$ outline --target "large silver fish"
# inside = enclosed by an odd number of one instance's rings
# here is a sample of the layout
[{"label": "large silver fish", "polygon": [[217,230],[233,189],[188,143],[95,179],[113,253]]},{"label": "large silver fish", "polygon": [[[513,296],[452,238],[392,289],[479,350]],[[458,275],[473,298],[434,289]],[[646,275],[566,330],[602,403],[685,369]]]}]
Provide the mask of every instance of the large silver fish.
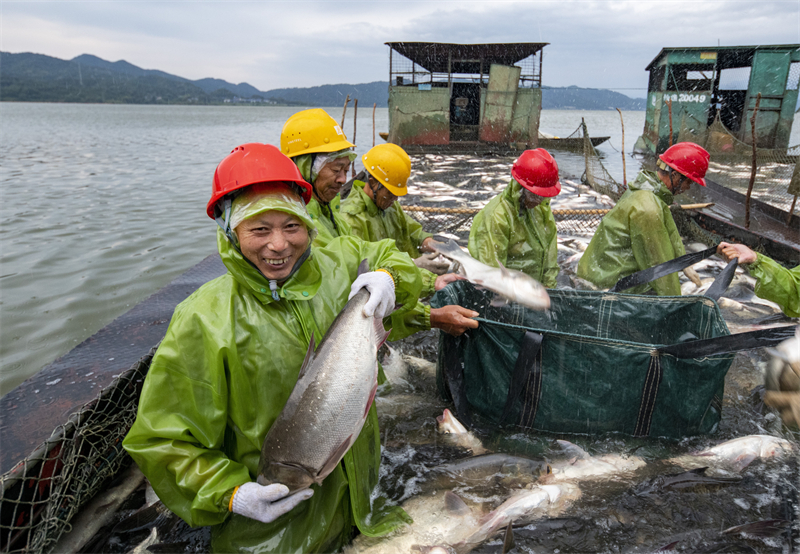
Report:
[{"label": "large silver fish", "polygon": [[[475,259],[462,249],[455,241],[450,240],[446,243],[433,240],[429,243],[432,248],[445,257],[459,263],[463,275],[472,283],[489,290],[509,301],[514,302],[535,310],[545,310],[550,308],[550,299],[543,285],[523,272],[506,268],[501,265],[497,268],[489,266]],[[497,306],[497,301],[492,303]]]},{"label": "large silver fish", "polygon": [[721,468],[739,473],[754,460],[778,457],[791,453],[794,449],[792,443],[785,439],[768,435],[749,435],[727,441],[697,453],[683,455],[670,459],[670,462],[687,468],[706,467],[713,469]]},{"label": "large silver fish", "polygon": [[[322,482],[334,469],[359,435],[375,396],[378,372],[377,351],[388,335],[380,319],[363,316],[363,308],[369,297],[369,292],[365,288],[350,299],[331,325],[315,352],[313,335],[296,384],[282,411],[268,432],[263,444],[257,480],[261,484],[282,483],[294,492]],[[359,267],[359,274],[366,270],[366,260]]]}]

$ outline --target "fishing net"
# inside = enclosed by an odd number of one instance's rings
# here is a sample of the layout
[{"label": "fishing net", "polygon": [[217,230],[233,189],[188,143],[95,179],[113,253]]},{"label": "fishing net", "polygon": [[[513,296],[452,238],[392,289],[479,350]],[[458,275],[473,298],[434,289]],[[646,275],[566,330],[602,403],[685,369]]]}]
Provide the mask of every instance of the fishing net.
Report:
[{"label": "fishing net", "polygon": [[477,289],[467,281],[458,281],[436,293],[430,302],[434,309],[451,303],[475,308],[481,315],[479,327],[456,338],[441,332],[437,379],[441,391],[452,398],[460,418],[475,415],[492,425],[505,424],[532,431],[587,434],[617,432],[629,435],[679,438],[694,434],[714,432],[720,420],[725,377],[735,354],[728,353],[698,357],[683,357],[662,351],[663,346],[730,335],[717,304],[709,298],[694,296],[670,297],[644,296],[587,291],[550,290],[550,311],[534,311],[516,304],[500,307],[490,306],[494,294]]},{"label": "fishing net", "polygon": [[[403,206],[403,210],[410,216],[421,223],[425,231],[435,234],[448,234],[457,236],[460,240],[464,241],[468,239],[473,217],[481,210],[477,208],[446,208],[411,205]],[[552,209],[556,224],[557,232],[563,235],[592,236],[602,218],[610,209]]]},{"label": "fishing net", "polygon": [[71,528],[70,522],[80,509],[131,461],[121,444],[135,418],[142,384],[156,347],[118,377],[93,400],[71,415],[64,424],[56,428],[50,438],[12,469],[0,477],[0,551],[5,552],[46,552],[53,548],[61,536]]},{"label": "fishing net", "polygon": [[[746,194],[751,176],[753,160],[753,146],[741,141],[723,125],[718,115],[704,133],[698,133],[692,129],[699,128],[691,116],[683,115],[677,141],[691,141],[705,147],[711,155],[707,178],[718,184],[742,194]],[[800,189],[800,177],[797,167],[800,144],[786,149],[776,149],[756,148],[756,173],[751,197],[790,213]]]},{"label": "fishing net", "polygon": [[617,182],[606,169],[602,163],[600,157],[592,143],[591,139],[584,121],[580,124],[583,137],[583,148],[585,163],[585,172],[581,179],[583,183],[589,186],[596,191],[606,195],[617,202],[627,188],[624,185]]}]

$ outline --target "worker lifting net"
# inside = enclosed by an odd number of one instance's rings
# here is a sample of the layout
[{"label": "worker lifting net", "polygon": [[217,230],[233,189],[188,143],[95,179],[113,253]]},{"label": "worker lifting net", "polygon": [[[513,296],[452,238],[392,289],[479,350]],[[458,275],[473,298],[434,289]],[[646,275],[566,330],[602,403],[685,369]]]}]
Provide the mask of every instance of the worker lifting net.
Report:
[{"label": "worker lifting net", "polygon": [[0,552],[46,552],[52,550],[61,536],[71,528],[70,521],[95,494],[107,488],[108,482],[132,461],[122,446],[122,441],[135,420],[141,387],[156,348],[118,377],[95,398],[70,416],[64,424],[56,428],[50,438],[9,471],[0,477]]}]

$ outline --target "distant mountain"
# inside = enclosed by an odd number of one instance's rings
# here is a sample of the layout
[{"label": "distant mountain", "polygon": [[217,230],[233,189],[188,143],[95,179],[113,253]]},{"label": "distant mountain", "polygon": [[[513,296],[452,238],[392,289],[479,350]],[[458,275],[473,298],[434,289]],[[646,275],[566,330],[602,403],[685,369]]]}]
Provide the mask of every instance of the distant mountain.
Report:
[{"label": "distant mountain", "polygon": [[372,107],[374,103],[379,107],[388,107],[388,82],[377,81],[363,84],[346,84],[324,85],[307,88],[272,89],[261,94],[268,98],[280,98],[312,106],[335,107],[343,106],[348,94],[351,99],[358,99],[360,108]]},{"label": "distant mountain", "polygon": [[[357,98],[362,109],[370,108],[375,103],[379,108],[388,106],[388,82],[377,81],[368,83],[323,85],[313,87],[274,89],[262,92],[248,83],[235,84],[215,78],[206,78],[193,81],[158,70],[143,69],[123,60],[110,62],[89,54],[83,54],[69,61],[38,54],[0,52],[0,100],[58,102],[215,104],[241,102],[318,107],[342,107],[348,94],[352,100]],[[604,110],[618,108],[628,110],[645,110],[645,100],[631,98],[612,91],[600,89],[588,89],[572,86],[563,88],[543,87],[542,109],[567,109]]]},{"label": "distant mountain", "polygon": [[646,99],[635,99],[613,91],[602,89],[580,88],[576,86],[568,87],[542,87],[542,109],[571,109],[594,110],[612,110],[618,108],[622,110],[646,110]]}]

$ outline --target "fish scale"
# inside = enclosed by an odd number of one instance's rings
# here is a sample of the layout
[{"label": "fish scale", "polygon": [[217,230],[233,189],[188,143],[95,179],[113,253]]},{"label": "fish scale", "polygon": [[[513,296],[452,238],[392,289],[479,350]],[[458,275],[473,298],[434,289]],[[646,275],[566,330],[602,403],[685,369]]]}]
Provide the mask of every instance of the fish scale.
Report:
[{"label": "fish scale", "polygon": [[377,387],[377,350],[388,335],[383,328],[381,320],[363,315],[363,308],[369,298],[369,293],[364,288],[347,303],[328,330],[318,348],[314,350],[313,338],[295,386],[285,406],[264,439],[258,474],[259,484],[283,483],[293,492],[320,483],[333,470],[356,439],[363,426]]}]

